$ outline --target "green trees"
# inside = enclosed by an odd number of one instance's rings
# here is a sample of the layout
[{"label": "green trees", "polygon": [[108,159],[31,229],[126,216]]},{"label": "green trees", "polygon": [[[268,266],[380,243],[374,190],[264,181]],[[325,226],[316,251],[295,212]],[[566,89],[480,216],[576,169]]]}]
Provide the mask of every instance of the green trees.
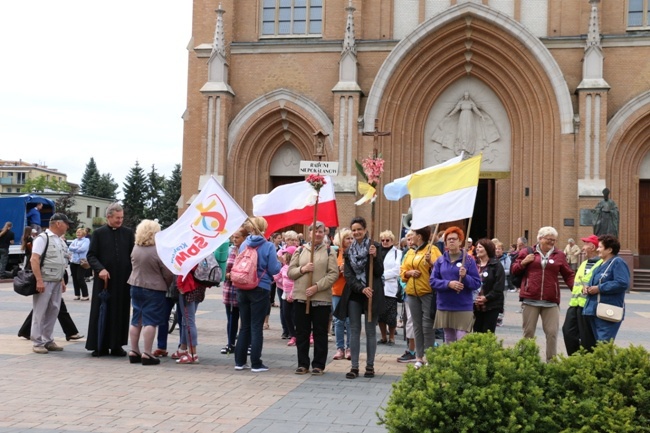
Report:
[{"label": "green trees", "polygon": [[170,177],[164,181],[163,185],[162,194],[160,198],[158,209],[158,219],[163,228],[169,227],[171,225],[175,222],[178,216],[178,208],[177,203],[181,194],[181,164],[176,164]]},{"label": "green trees", "polygon": [[148,180],[143,169],[140,166],[137,160],[135,166],[131,168],[123,185],[124,197],[123,201],[124,213],[124,224],[129,227],[135,228],[140,221],[145,218],[145,206],[149,188],[148,185]]},{"label": "green trees", "polygon": [[82,194],[87,195],[97,196],[96,192],[98,183],[100,178],[100,174],[97,167],[97,166],[92,156],[86,166],[84,173],[81,180],[80,186],[80,190]]},{"label": "green trees", "polygon": [[123,186],[124,196],[123,204],[125,211],[125,225],[135,228],[142,219],[157,219],[164,229],[176,221],[178,211],[177,202],[180,197],[181,179],[181,167],[179,163],[175,166],[169,179],[158,173],[154,164],[147,175],[137,161],[136,161],[135,166],[131,168]]},{"label": "green trees", "polygon": [[59,212],[64,213],[72,223],[67,230],[66,234],[70,239],[75,237],[76,230],[79,226],[79,216],[80,212],[76,212],[72,210],[72,209],[76,202],[74,198],[74,194],[72,191],[68,191],[65,195],[60,196],[55,203],[55,209]]},{"label": "green trees", "polygon": [[115,199],[117,194],[118,184],[113,179],[110,173],[100,174],[99,170],[93,157],[92,156],[87,164],[81,180],[80,189],[82,194],[92,196],[110,199]]},{"label": "green trees", "polygon": [[65,181],[61,181],[53,179],[48,181],[45,175],[41,175],[36,178],[28,179],[25,183],[22,189],[25,193],[42,193],[47,191],[62,192],[67,192],[71,191],[70,185]]},{"label": "green trees", "polygon": [[[169,178],[159,174],[154,164],[147,174],[137,160],[130,170],[122,186],[123,197],[122,202],[125,212],[125,226],[135,228],[142,219],[158,219],[164,229],[176,221],[178,212],[177,204],[181,193],[181,164],[176,164]],[[117,199],[118,184],[109,173],[100,174],[95,161],[91,156],[81,180],[80,190],[83,194],[112,199]]]}]

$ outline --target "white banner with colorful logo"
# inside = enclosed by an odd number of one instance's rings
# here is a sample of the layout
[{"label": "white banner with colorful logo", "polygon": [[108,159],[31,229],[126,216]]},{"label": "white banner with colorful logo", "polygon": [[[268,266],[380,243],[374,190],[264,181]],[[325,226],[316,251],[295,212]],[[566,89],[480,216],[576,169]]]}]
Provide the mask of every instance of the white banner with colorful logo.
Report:
[{"label": "white banner with colorful logo", "polygon": [[227,241],[234,231],[238,229],[248,217],[238,204],[221,185],[217,182],[215,178],[211,177],[189,207],[173,225],[155,235],[157,252],[163,263],[175,274],[185,277],[192,269],[198,263],[209,254],[213,253],[220,245]]}]

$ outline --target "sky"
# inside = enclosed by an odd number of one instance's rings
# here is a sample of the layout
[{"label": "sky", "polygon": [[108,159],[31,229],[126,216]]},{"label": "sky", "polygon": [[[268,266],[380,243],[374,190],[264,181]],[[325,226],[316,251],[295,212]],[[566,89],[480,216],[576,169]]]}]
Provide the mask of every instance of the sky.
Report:
[{"label": "sky", "polygon": [[80,183],[86,165],[93,156],[101,173],[111,173],[121,190],[126,176],[137,160],[147,173],[154,163],[159,174],[169,176],[175,164],[181,163],[183,122],[181,118],[186,107],[188,47],[191,36],[192,0],[116,0],[109,2],[90,0],[0,1],[0,159],[24,161],[43,164],[67,174],[69,183]]}]

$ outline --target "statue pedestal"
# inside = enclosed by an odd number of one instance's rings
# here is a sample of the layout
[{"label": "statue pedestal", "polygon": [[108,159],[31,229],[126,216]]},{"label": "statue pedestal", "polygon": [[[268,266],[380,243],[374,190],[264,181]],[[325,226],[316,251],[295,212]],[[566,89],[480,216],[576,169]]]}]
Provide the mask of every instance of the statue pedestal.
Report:
[{"label": "statue pedestal", "polygon": [[634,287],[634,257],[631,250],[625,250],[621,249],[619,252],[618,256],[624,260],[628,266],[628,267],[630,271],[630,286],[628,290]]}]

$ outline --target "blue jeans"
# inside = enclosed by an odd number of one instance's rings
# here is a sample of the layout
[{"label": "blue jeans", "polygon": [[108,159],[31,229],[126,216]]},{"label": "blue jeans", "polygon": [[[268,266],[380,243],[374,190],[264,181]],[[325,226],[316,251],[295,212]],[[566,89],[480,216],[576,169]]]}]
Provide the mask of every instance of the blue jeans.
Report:
[{"label": "blue jeans", "polygon": [[[167,350],[167,346],[169,326],[169,319],[172,310],[177,301],[176,299],[169,298],[165,297],[165,310],[163,315],[162,320],[158,326],[157,341],[157,349]],[[179,312],[179,328],[182,324],[182,320],[180,320],[182,316]]]},{"label": "blue jeans", "polygon": [[[179,315],[184,316],[180,328],[180,344],[189,347],[194,347],[198,346],[198,336],[195,318],[198,305],[196,302],[186,303],[182,293],[179,297],[179,309],[180,307]],[[188,328],[189,330],[189,335],[191,342],[188,339]]]},{"label": "blue jeans", "polygon": [[[350,322],[349,317],[344,320],[341,320],[333,316],[334,324],[334,328],[336,343],[336,348],[343,350],[350,347],[350,337],[349,333],[350,327]],[[332,296],[332,311],[334,311],[340,301],[341,297],[339,296]],[[345,337],[347,334],[347,344],[345,344]]]},{"label": "blue jeans", "polygon": [[[350,322],[350,334],[351,368],[355,369],[359,369],[360,340],[361,326],[361,321],[364,308],[362,303],[350,300],[348,306],[348,315]],[[367,359],[366,364],[368,368],[373,368],[377,342],[376,336],[377,320],[376,314],[371,322],[365,321],[366,349]]]},{"label": "blue jeans", "polygon": [[251,368],[258,368],[262,366],[262,361],[261,356],[263,345],[263,326],[264,320],[270,307],[270,302],[269,291],[259,287],[252,290],[238,290],[237,293],[238,304],[240,313],[241,326],[235,349],[235,362],[237,366],[242,366],[246,364],[248,347],[251,346]]}]

